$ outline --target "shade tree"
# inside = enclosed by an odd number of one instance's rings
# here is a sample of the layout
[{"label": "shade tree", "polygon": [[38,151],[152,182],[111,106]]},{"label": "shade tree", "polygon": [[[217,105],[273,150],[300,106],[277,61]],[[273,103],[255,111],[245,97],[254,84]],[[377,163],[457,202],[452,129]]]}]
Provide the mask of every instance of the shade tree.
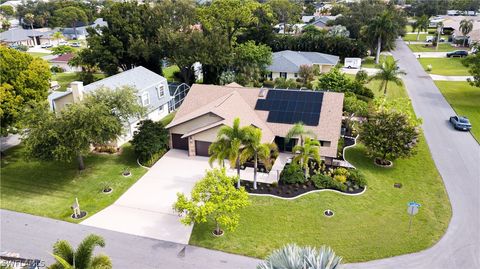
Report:
[{"label": "shade tree", "polygon": [[172,207],[181,217],[181,222],[186,225],[189,225],[208,222],[210,220],[215,223],[215,227],[214,234],[221,235],[224,233],[223,228],[233,232],[239,224],[240,218],[239,210],[246,207],[250,204],[247,193],[243,187],[239,188],[235,188],[234,183],[238,178],[227,176],[224,168],[221,169],[214,169],[206,172],[206,175],[194,185],[189,198],[184,193],[177,193],[177,200]]}]

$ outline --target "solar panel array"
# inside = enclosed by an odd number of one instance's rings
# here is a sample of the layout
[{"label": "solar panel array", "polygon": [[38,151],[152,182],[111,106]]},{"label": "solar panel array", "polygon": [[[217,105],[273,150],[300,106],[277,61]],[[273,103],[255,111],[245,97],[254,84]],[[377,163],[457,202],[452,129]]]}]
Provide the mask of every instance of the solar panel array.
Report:
[{"label": "solar panel array", "polygon": [[258,99],[255,108],[257,110],[270,111],[266,122],[293,124],[298,122],[302,122],[306,125],[311,126],[318,126],[323,97],[323,92],[290,90],[272,90],[274,89],[268,91],[266,99]]}]

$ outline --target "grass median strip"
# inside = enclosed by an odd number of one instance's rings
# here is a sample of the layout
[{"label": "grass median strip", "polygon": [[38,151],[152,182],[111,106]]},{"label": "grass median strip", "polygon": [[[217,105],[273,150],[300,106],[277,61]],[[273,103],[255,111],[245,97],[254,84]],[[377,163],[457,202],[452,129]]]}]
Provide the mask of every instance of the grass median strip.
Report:
[{"label": "grass median strip", "polygon": [[[467,68],[462,64],[462,58],[420,58],[419,61],[423,67],[428,73],[432,74],[448,76],[468,76],[470,75]],[[428,64],[432,66],[432,70],[428,72],[427,69]]]}]

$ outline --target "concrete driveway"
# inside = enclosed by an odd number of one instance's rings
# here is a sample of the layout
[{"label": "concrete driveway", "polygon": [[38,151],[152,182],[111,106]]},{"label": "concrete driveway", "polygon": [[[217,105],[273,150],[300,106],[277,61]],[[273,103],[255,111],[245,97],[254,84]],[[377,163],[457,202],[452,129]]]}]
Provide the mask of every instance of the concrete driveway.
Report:
[{"label": "concrete driveway", "polygon": [[172,210],[172,206],[176,199],[178,192],[189,194],[195,182],[201,178],[209,167],[207,157],[188,157],[186,151],[176,150],[170,150],[141,178],[113,204],[82,222],[81,224],[152,238],[184,244],[188,244],[193,226],[186,226],[180,223],[178,215]]}]

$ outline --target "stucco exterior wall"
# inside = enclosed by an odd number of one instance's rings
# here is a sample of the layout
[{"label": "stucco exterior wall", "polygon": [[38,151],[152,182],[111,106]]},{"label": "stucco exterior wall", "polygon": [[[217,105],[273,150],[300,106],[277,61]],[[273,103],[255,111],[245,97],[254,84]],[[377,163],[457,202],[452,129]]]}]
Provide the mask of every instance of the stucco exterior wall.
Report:
[{"label": "stucco exterior wall", "polygon": [[222,126],[218,126],[213,128],[212,128],[196,134],[194,135],[196,140],[208,142],[214,142],[216,139],[218,132],[221,127]]},{"label": "stucco exterior wall", "polygon": [[73,94],[69,94],[67,95],[66,95],[54,100],[54,111],[58,113],[59,112],[68,104],[72,104],[74,102],[73,99]]},{"label": "stucco exterior wall", "polygon": [[170,129],[170,133],[184,134],[192,131],[206,126],[218,121],[222,120],[221,118],[213,114],[207,114],[178,125],[171,128]]},{"label": "stucco exterior wall", "polygon": [[[334,66],[330,65],[318,65],[321,73],[326,73],[330,71]],[[299,73],[289,72],[287,72],[287,78],[285,79],[293,79],[295,80],[300,77]],[[270,79],[274,80],[280,77],[280,72],[272,72],[272,78]],[[297,76],[294,75],[297,74]]]}]

